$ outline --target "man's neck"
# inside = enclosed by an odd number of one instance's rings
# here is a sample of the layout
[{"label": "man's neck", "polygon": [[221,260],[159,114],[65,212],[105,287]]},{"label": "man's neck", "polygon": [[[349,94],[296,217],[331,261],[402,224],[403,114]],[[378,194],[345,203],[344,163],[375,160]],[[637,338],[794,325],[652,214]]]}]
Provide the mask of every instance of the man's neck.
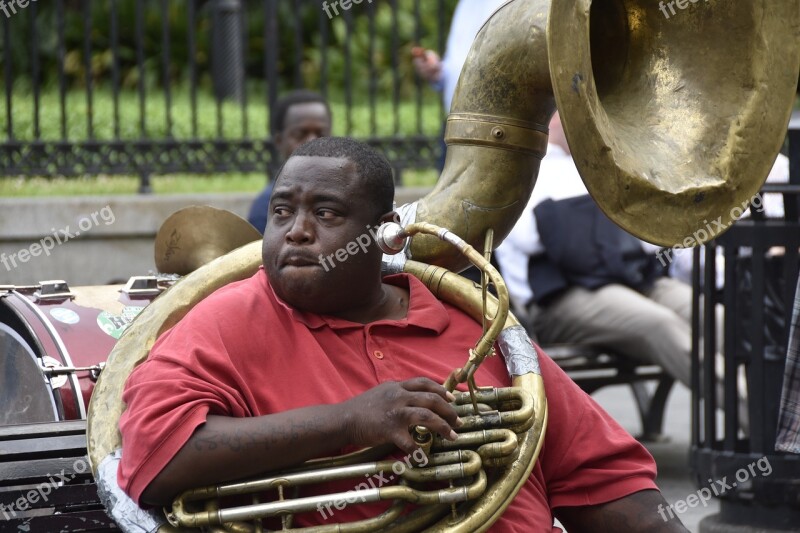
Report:
[{"label": "man's neck", "polygon": [[408,312],[409,298],[409,294],[408,290],[396,286],[383,283],[380,290],[373,299],[364,305],[352,308],[340,313],[335,313],[334,316],[346,320],[357,323],[365,324],[381,320],[400,320],[407,317]]}]

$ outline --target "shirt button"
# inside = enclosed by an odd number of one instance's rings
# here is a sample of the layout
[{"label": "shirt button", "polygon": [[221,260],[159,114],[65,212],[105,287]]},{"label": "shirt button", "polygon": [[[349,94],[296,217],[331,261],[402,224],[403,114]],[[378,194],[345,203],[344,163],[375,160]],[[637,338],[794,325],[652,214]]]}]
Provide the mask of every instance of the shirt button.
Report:
[{"label": "shirt button", "polygon": [[384,355],[382,351],[379,351],[377,350],[373,352],[373,355],[378,359],[383,359],[384,357]]}]

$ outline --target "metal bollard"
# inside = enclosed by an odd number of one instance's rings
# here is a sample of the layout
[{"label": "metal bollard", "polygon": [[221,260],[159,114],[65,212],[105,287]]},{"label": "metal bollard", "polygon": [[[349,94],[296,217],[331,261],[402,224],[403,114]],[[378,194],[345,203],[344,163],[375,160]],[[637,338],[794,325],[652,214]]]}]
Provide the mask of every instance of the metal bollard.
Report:
[{"label": "metal bollard", "polygon": [[244,68],[241,17],[241,0],[214,0],[211,8],[212,16],[212,74],[215,97],[219,100],[229,99],[237,101],[242,101],[244,89]]}]

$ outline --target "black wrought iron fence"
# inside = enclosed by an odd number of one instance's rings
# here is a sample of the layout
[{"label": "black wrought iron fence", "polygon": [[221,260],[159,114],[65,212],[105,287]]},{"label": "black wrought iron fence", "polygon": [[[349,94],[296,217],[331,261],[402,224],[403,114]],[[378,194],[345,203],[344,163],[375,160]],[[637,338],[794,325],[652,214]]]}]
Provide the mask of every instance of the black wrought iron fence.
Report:
[{"label": "black wrought iron fence", "polygon": [[442,51],[456,0],[129,0],[7,0],[0,8],[0,90],[4,91],[0,108],[0,176],[71,176],[105,174],[135,174],[141,176],[142,190],[148,190],[151,174],[249,172],[269,172],[276,156],[269,135],[269,109],[282,92],[294,88],[317,89],[330,100],[334,118],[334,134],[356,136],[382,149],[397,170],[433,167],[437,158],[443,112],[439,95],[413,74],[410,51],[416,44]]}]

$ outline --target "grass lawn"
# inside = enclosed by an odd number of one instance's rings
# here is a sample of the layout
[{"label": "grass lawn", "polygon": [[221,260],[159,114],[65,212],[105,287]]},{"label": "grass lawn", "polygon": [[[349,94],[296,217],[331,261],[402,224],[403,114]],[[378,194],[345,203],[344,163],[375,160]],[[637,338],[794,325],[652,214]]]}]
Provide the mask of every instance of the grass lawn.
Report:
[{"label": "grass lawn", "polygon": [[[61,196],[136,194],[139,187],[139,178],[130,176],[98,176],[74,178],[0,178],[0,197]],[[189,175],[153,176],[151,183],[155,194],[246,192],[254,193],[261,190],[267,184],[264,174],[225,174],[216,176]],[[434,170],[406,170],[403,174],[403,184],[410,187],[423,186],[432,186],[438,178],[438,173]]]},{"label": "grass lawn", "polygon": [[[164,91],[148,90],[142,110],[137,91],[120,92],[116,111],[112,92],[107,88],[94,88],[91,121],[91,138],[98,140],[156,138],[172,137],[176,139],[232,139],[268,137],[269,111],[265,101],[263,86],[248,86],[246,110],[238,103],[226,102],[219,105],[208,91],[197,90],[197,116],[192,117],[191,95],[188,86],[172,87],[171,106],[167,106]],[[362,138],[370,136],[438,135],[441,130],[442,118],[438,95],[426,88],[422,106],[418,112],[414,98],[400,102],[397,108],[384,96],[372,106],[367,96],[354,95],[349,112],[343,97],[332,95],[330,99],[334,123],[333,134]],[[37,135],[34,102],[30,88],[18,83],[12,94],[12,119],[13,137],[17,140],[62,140],[62,133],[70,142],[90,139],[89,109],[85,91],[69,91],[65,97],[65,121],[63,129],[59,92],[56,86],[43,89],[40,98]],[[140,180],[135,176],[88,176],[79,178],[39,177],[18,177],[0,178],[0,196],[38,196],[136,194]],[[254,192],[260,190],[266,182],[263,174],[232,174],[208,176],[188,174],[152,177],[152,184],[155,194],[233,192]],[[409,186],[431,186],[439,175],[434,170],[408,171],[403,172],[403,184]],[[0,139],[9,139],[6,108],[4,104],[0,108]]]}]

